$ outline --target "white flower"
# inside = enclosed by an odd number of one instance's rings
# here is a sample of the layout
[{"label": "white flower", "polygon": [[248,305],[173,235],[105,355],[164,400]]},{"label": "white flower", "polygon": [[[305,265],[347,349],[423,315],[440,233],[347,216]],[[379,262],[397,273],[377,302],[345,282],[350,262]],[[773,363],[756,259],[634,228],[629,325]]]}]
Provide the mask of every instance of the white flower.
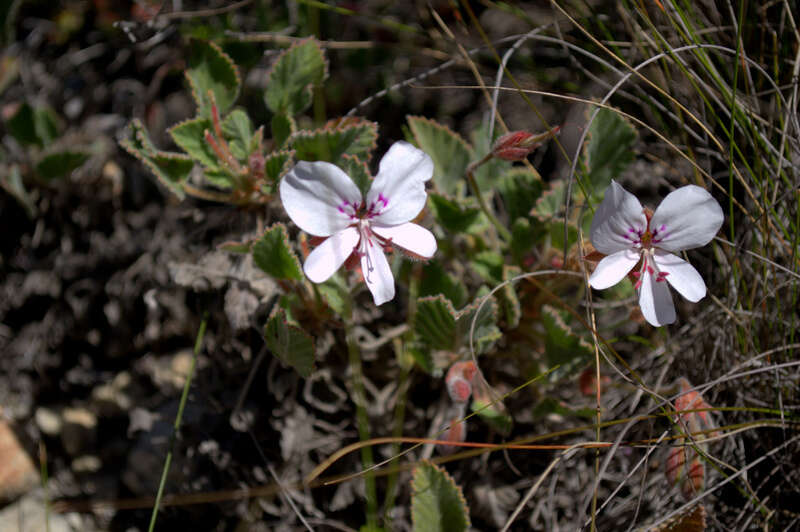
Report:
[{"label": "white flower", "polygon": [[429,155],[403,141],[394,143],[380,162],[379,169],[365,200],[358,188],[348,175],[338,167],[328,162],[299,162],[281,181],[279,191],[283,205],[291,219],[305,232],[320,237],[329,237],[310,253],[304,265],[304,271],[312,282],[321,283],[333,275],[352,253],[360,258],[362,273],[377,306],[392,299],[395,294],[394,279],[383,249],[393,245],[408,251],[412,255],[427,259],[433,256],[437,248],[436,240],[430,231],[411,222],[425,206],[427,198],[425,183],[433,174],[434,165]]},{"label": "white flower", "polygon": [[618,283],[639,263],[639,269],[632,274],[637,278],[636,287],[639,293],[639,303],[645,319],[654,326],[673,323],[676,318],[671,295],[667,287],[667,282],[687,300],[697,302],[706,295],[706,286],[698,272],[687,262],[672,253],[696,248],[707,244],[717,233],[723,222],[723,212],[717,201],[703,188],[692,185],[681,187],[666,196],[654,213],[644,210],[636,197],[613,180],[591,223],[591,241],[596,249],[607,256],[600,261],[589,280],[589,284],[596,289],[605,289]]}]

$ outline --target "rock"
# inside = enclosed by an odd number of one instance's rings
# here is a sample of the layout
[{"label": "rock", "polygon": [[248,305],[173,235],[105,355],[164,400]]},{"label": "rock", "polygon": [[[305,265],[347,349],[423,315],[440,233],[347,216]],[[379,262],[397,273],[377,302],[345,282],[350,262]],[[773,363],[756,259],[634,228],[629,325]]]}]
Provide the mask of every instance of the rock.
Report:
[{"label": "rock", "polygon": [[65,408],[62,412],[64,424],[61,434],[62,442],[67,453],[74,456],[81,454],[82,451],[94,445],[96,437],[97,422],[97,418],[94,413],[83,407],[71,407]]},{"label": "rock", "polygon": [[56,411],[46,407],[40,407],[36,409],[34,417],[36,424],[41,432],[49,436],[56,436],[61,432],[63,424],[62,419]]},{"label": "rock", "polygon": [[113,378],[111,382],[95,387],[92,391],[92,400],[100,415],[111,416],[126,412],[132,407],[132,400],[127,390],[132,381],[130,373],[126,371],[122,371]]},{"label": "rock", "polygon": [[[0,501],[13,499],[29,491],[38,484],[38,473],[31,459],[20,444],[16,436],[5,421],[0,420]],[[13,528],[7,528],[0,525],[0,530],[10,530]]]},{"label": "rock", "polygon": [[27,532],[41,532],[47,530],[51,532],[71,532],[75,529],[70,526],[66,516],[51,511],[47,512],[41,494],[30,494],[16,503],[5,508],[0,513],[0,530],[4,531]]},{"label": "rock", "polygon": [[100,458],[94,455],[85,455],[77,458],[72,461],[71,467],[73,471],[78,474],[87,473],[93,473],[99,471],[102,466]]}]

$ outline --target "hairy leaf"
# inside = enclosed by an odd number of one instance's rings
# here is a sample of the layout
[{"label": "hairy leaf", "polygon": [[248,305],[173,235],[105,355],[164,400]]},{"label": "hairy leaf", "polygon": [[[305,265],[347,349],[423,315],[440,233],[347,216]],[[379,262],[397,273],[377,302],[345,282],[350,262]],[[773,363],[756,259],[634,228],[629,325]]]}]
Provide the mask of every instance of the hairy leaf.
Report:
[{"label": "hairy leaf", "polygon": [[264,338],[268,349],[283,362],[293,368],[301,377],[308,378],[314,370],[314,346],[312,337],[298,327],[287,322],[286,314],[283,308],[277,307],[268,320],[264,330]]},{"label": "hairy leaf", "polygon": [[56,139],[59,131],[58,118],[52,110],[46,107],[33,107],[27,103],[23,103],[12,117],[6,123],[7,131],[22,145],[36,145],[40,147],[44,147]]},{"label": "hairy leaf", "polygon": [[458,198],[463,197],[466,189],[466,169],[473,157],[471,147],[462,137],[445,126],[426,118],[414,116],[408,116],[408,123],[417,145],[431,157],[434,163],[434,170],[433,181],[438,191],[444,194]]},{"label": "hairy leaf", "polygon": [[600,108],[590,126],[588,139],[584,147],[585,162],[588,169],[591,188],[589,192],[594,199],[602,198],[605,191],[612,179],[618,178],[634,158],[633,147],[637,137],[636,132],[628,120],[613,110],[606,108]]},{"label": "hairy leaf", "polygon": [[345,154],[357,156],[361,161],[369,160],[371,152],[374,149],[377,137],[377,123],[363,120],[355,120],[339,126],[327,125],[323,128],[311,131],[299,131],[291,136],[288,141],[289,147],[295,150],[297,160],[312,161],[325,161],[342,166],[341,156]]},{"label": "hairy leaf", "polygon": [[550,374],[551,379],[557,379],[572,373],[578,369],[582,368],[591,357],[593,353],[591,346],[572,331],[565,321],[563,316],[553,307],[546,305],[542,307],[541,319],[546,331],[545,346],[547,363],[550,367],[560,365],[559,369]]},{"label": "hairy leaf", "polygon": [[132,155],[140,160],[150,169],[160,182],[166,186],[172,193],[182,199],[185,195],[182,184],[188,177],[193,167],[194,163],[190,157],[183,154],[159,151],[154,146],[142,124],[138,119],[133,119],[126,131],[126,136],[120,141],[120,145]]},{"label": "hairy leaf", "polygon": [[205,168],[215,170],[219,168],[219,162],[215,153],[205,138],[205,131],[211,129],[211,124],[210,120],[202,118],[189,119],[175,125],[168,129],[168,131],[174,142],[190,156],[204,166]]},{"label": "hairy leaf", "polygon": [[193,96],[198,106],[198,114],[205,117],[210,117],[210,103],[208,91],[212,92],[220,115],[224,114],[233,104],[238,96],[241,84],[240,75],[236,66],[230,57],[216,44],[212,42],[193,40],[190,52],[186,76],[191,87]]},{"label": "hairy leaf", "polygon": [[412,481],[412,519],[414,532],[461,532],[467,530],[470,525],[468,508],[461,489],[444,470],[428,462],[421,462],[414,470]]},{"label": "hairy leaf", "polygon": [[221,127],[223,134],[228,142],[232,153],[240,162],[246,163],[251,151],[251,142],[253,135],[253,130],[252,123],[248,115],[242,109],[235,109],[228,114],[222,122]]},{"label": "hairy leaf", "polygon": [[284,147],[287,141],[292,134],[296,132],[297,128],[295,122],[291,117],[284,113],[276,113],[271,120],[271,130],[273,139],[276,149]]},{"label": "hairy leaf", "polygon": [[265,176],[268,182],[277,183],[284,174],[290,169],[294,154],[292,151],[274,151],[266,156],[264,161],[265,165]]},{"label": "hairy leaf", "polygon": [[435,193],[429,194],[431,208],[437,220],[447,232],[456,234],[461,233],[468,232],[477,228],[483,220],[481,210],[477,207],[473,207],[467,206],[465,199],[460,201]]},{"label": "hairy leaf", "polygon": [[327,75],[327,66],[323,52],[318,43],[313,39],[307,39],[296,44],[281,54],[275,62],[269,75],[268,84],[264,96],[267,107],[274,113],[285,113],[291,116],[299,114],[310,106],[312,100],[311,87],[320,85]]},{"label": "hairy leaf", "polygon": [[252,249],[254,262],[259,268],[269,275],[277,279],[300,281],[304,278],[303,272],[297,257],[290,246],[285,225],[281,223],[276,223],[266,230],[254,245]]},{"label": "hairy leaf", "polygon": [[47,154],[36,164],[36,171],[39,176],[48,181],[68,175],[74,170],[83,165],[89,157],[88,153],[67,150],[69,151],[61,151]]}]

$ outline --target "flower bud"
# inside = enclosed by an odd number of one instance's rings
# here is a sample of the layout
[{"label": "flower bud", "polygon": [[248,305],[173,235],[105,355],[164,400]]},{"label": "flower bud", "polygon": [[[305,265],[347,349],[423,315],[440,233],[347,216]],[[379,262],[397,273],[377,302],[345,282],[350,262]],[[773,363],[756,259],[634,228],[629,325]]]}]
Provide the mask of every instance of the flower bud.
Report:
[{"label": "flower bud", "polygon": [[466,362],[457,362],[451,366],[447,373],[445,380],[448,392],[454,403],[466,403],[470,398],[472,394],[472,381],[478,369],[472,361]]},{"label": "flower bud", "polygon": [[543,140],[558,133],[561,127],[557,126],[551,130],[544,133],[534,134],[527,131],[518,131],[510,132],[498,138],[494,144],[492,150],[492,154],[498,158],[509,161],[523,161],[532,151],[538,147]]}]

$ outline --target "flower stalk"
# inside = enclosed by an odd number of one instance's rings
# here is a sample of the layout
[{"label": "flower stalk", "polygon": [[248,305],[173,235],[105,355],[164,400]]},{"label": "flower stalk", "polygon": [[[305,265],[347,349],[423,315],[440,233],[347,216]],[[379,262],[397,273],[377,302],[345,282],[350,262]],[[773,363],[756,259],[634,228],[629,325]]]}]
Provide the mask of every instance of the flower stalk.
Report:
[{"label": "flower stalk", "polygon": [[469,164],[466,170],[466,175],[471,191],[476,198],[481,209],[495,228],[502,239],[506,242],[510,242],[512,237],[510,232],[496,217],[489,207],[481,193],[480,189],[474,175],[475,170],[496,156],[492,151],[479,160]]},{"label": "flower stalk", "polygon": [[[353,399],[356,406],[356,415],[357,427],[360,441],[366,441],[370,439],[369,422],[365,406],[366,402],[366,396],[363,381],[363,370],[360,353],[353,326],[352,311],[353,303],[349,293],[345,298],[346,306],[344,320],[348,358],[352,380],[351,384],[354,395]],[[364,475],[366,503],[366,523],[372,530],[377,526],[377,513],[378,509],[375,477],[373,472],[368,472]],[[374,464],[374,458],[371,446],[364,446],[361,450],[361,460],[363,470],[369,470]]]}]

